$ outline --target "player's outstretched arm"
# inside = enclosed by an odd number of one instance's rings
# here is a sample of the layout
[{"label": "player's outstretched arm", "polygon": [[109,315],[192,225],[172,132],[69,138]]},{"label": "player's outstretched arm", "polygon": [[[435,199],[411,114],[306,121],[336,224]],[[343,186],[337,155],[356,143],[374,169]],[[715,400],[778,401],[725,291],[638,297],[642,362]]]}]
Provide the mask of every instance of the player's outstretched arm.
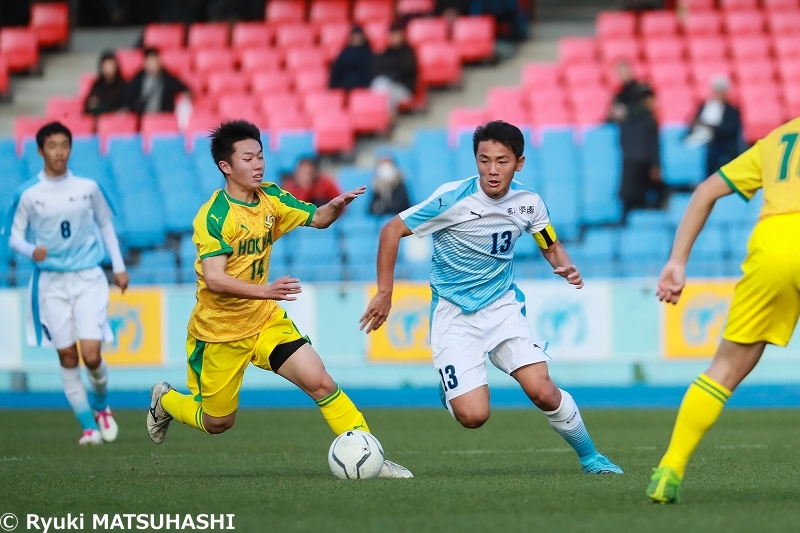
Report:
[{"label": "player's outstretched arm", "polygon": [[360,319],[360,330],[366,329],[366,333],[376,330],[386,321],[391,307],[391,301],[393,289],[394,273],[398,252],[400,239],[413,234],[399,216],[394,216],[382,229],[380,235],[377,263],[377,281],[378,289],[377,293],[370,302],[366,311]]},{"label": "player's outstretched arm", "polygon": [[351,191],[341,194],[323,206],[317,208],[309,226],[320,229],[328,228],[333,222],[337,220],[342,213],[345,207],[358,197],[366,192],[366,187],[363,186]]},{"label": "player's outstretched arm", "polygon": [[561,244],[557,239],[555,242],[546,248],[540,248],[542,254],[554,269],[554,274],[561,276],[578,289],[582,288],[584,285],[580,272],[573,263],[565,248]]},{"label": "player's outstretched arm", "polygon": [[703,227],[717,199],[732,193],[732,189],[718,174],[714,174],[699,185],[693,194],[679,225],[674,242],[670,258],[660,274],[656,294],[660,301],[677,304],[685,284],[685,266],[688,261],[691,250],[696,239]]},{"label": "player's outstretched arm", "polygon": [[222,254],[202,259],[203,278],[210,291],[217,294],[243,299],[262,300],[276,300],[293,301],[297,299],[295,295],[302,292],[299,280],[285,276],[268,285],[263,285],[245,282],[227,274],[226,270],[228,255]]}]

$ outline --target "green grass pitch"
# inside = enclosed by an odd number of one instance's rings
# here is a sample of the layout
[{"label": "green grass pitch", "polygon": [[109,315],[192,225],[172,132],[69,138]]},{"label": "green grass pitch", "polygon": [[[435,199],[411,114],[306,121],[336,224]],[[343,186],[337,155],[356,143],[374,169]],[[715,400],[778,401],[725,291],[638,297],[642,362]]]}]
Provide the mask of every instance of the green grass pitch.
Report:
[{"label": "green grass pitch", "polygon": [[235,530],[249,532],[562,532],[757,532],[800,531],[800,410],[729,410],[701,444],[689,469],[680,506],[651,505],[643,494],[651,471],[667,444],[675,413],[667,410],[585,410],[584,417],[597,448],[625,469],[625,476],[583,476],[576,456],[535,410],[496,410],[485,427],[475,431],[464,430],[443,410],[364,410],[370,425],[387,450],[387,457],[412,469],[414,480],[341,481],[331,476],[325,457],[333,435],[316,410],[241,410],[234,428],[224,435],[208,436],[173,422],[165,443],[158,447],[149,441],[144,426],[145,411],[119,411],[120,437],[116,443],[95,448],[77,447],[78,427],[69,411],[0,411],[0,512],[62,516],[68,513],[235,513]]}]

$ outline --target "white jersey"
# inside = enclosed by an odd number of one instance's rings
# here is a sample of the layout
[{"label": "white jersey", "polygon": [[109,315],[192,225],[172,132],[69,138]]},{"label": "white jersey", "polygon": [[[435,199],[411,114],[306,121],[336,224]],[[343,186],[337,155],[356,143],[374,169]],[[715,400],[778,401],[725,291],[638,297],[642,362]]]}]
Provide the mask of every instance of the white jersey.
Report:
[{"label": "white jersey", "polygon": [[64,177],[52,179],[46,176],[42,170],[37,177],[28,181],[18,189],[14,203],[9,214],[11,218],[11,234],[22,236],[36,246],[43,246],[48,250],[46,259],[37,263],[37,268],[45,271],[68,272],[84,270],[97,266],[101,263],[105,254],[100,228],[109,225],[113,212],[109,202],[95,180],[73,176],[69,170]]},{"label": "white jersey", "polygon": [[550,223],[548,210],[539,195],[512,181],[510,190],[503,198],[495,200],[485,194],[479,186],[479,177],[475,176],[466,180],[448,183],[437,189],[429,199],[400,213],[400,217],[411,231],[420,238],[433,233],[434,247],[431,274],[431,283],[434,309],[440,297],[459,306],[464,313],[474,313],[484,308],[511,290],[515,291],[520,302],[525,300],[514,284],[513,254],[515,241],[524,233],[532,234],[541,248],[545,248],[555,242],[556,236]]}]

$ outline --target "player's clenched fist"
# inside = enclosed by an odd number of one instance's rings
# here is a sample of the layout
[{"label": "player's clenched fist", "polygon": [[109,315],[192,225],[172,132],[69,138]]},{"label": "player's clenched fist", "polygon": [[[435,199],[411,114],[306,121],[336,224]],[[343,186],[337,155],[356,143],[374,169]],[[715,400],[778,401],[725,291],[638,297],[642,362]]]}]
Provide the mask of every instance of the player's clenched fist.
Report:
[{"label": "player's clenched fist", "polygon": [[391,294],[387,295],[378,293],[371,300],[366,311],[359,320],[360,324],[360,330],[366,329],[366,333],[377,330],[387,319],[391,306]]},{"label": "player's clenched fist", "polygon": [[295,294],[301,293],[302,291],[299,279],[283,276],[266,287],[266,294],[265,299],[276,300],[292,301],[296,300]]},{"label": "player's clenched fist", "polygon": [[569,284],[574,285],[578,290],[584,286],[581,275],[577,268],[573,265],[568,265],[561,267],[555,268],[553,272],[567,280]]},{"label": "player's clenched fist", "polygon": [[657,287],[656,294],[660,301],[665,301],[673,304],[677,304],[685,284],[685,265],[670,260],[664,267],[660,275]]},{"label": "player's clenched fist", "polygon": [[47,249],[42,246],[37,246],[34,251],[32,257],[35,262],[40,262],[46,259],[48,254]]}]

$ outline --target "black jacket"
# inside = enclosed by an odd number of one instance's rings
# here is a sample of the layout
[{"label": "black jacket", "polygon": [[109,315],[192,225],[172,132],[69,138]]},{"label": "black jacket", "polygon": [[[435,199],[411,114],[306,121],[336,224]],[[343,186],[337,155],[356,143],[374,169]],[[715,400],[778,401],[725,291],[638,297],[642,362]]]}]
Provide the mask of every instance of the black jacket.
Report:
[{"label": "black jacket", "polygon": [[[175,101],[176,94],[189,91],[188,87],[181,81],[164,70],[162,70],[163,84],[161,103],[161,112],[170,112],[174,111]],[[144,112],[145,106],[145,102],[141,95],[145,73],[143,69],[127,84],[125,95],[125,101],[126,107],[132,111],[140,114]]]},{"label": "black jacket", "polygon": [[[107,83],[102,79],[97,79],[92,86],[89,94],[84,104],[84,109],[86,113],[98,114],[111,112],[119,110],[125,107],[125,103],[126,83],[120,77],[111,83]],[[89,107],[89,102],[94,96],[98,100],[92,108]]]},{"label": "black jacket", "polygon": [[373,77],[372,73],[374,56],[372,51],[368,44],[356,47],[354,46],[348,46],[343,49],[331,66],[329,87],[332,88],[350,89],[357,88],[365,88],[369,87]]},{"label": "black jacket", "polygon": [[407,43],[399,48],[388,48],[382,53],[375,56],[373,66],[373,73],[375,77],[380,76],[386,76],[394,81],[402,84],[413,93],[415,90],[417,82],[417,62],[414,50]]},{"label": "black jacket", "polygon": [[[742,124],[739,110],[734,106],[726,102],[724,109],[721,123],[713,129],[713,136],[707,145],[706,160],[706,176],[710,176],[717,171],[720,167],[736,158],[742,152]],[[701,104],[698,109],[692,122],[692,126],[699,124],[699,118],[705,104]]]},{"label": "black jacket", "polygon": [[403,181],[399,181],[395,187],[391,190],[391,198],[389,202],[385,202],[373,191],[372,196],[370,200],[369,211],[372,215],[380,216],[387,215],[396,215],[412,206],[406,186]]}]

